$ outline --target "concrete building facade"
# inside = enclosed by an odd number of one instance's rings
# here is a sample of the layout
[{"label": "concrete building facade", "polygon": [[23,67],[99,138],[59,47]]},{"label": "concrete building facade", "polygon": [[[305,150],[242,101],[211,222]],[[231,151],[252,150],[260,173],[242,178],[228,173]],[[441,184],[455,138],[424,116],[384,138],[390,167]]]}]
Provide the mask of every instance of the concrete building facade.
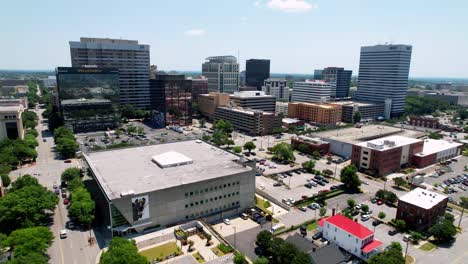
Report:
[{"label": "concrete building facade", "polygon": [[215,121],[221,120],[226,120],[231,122],[235,130],[240,131],[249,135],[262,135],[271,134],[275,128],[280,128],[282,124],[281,116],[276,115],[275,113],[256,110],[233,107],[228,107],[225,106],[221,107],[217,107],[215,111],[214,118]]},{"label": "concrete building facade", "polygon": [[288,104],[288,117],[292,118],[296,118],[322,125],[336,125],[336,123],[341,121],[341,106],[337,105],[328,104],[312,103],[295,103],[293,102]]},{"label": "concrete building facade", "polygon": [[245,91],[243,92],[236,92],[230,96],[230,100],[233,105],[238,107],[264,111],[275,113],[276,102],[274,96],[268,95],[261,91]]},{"label": "concrete building facade", "polygon": [[314,151],[318,151],[319,153],[323,155],[327,153],[329,153],[330,147],[330,143],[322,140],[320,138],[316,138],[305,136],[298,136],[297,138],[293,137],[291,139],[291,145],[292,145],[294,149],[299,149],[300,144],[301,145],[305,145],[308,149],[308,153],[313,153]]},{"label": "concrete building facade", "polygon": [[82,67],[86,65],[94,65],[104,68],[117,68],[119,72],[120,100],[121,105],[130,104],[138,108],[150,110],[150,89],[149,85],[150,73],[150,45],[139,44],[136,40],[113,39],[103,38],[85,38],[81,37],[79,42],[75,41],[69,41],[70,47],[72,67]]},{"label": "concrete building facade", "polygon": [[199,110],[201,114],[210,120],[213,120],[215,111],[218,106],[228,106],[230,103],[230,98],[229,94],[225,93],[212,92],[208,94],[203,94],[199,95],[198,100]]},{"label": "concrete building facade", "polygon": [[202,64],[202,75],[208,78],[208,92],[216,92],[233,93],[238,91],[239,83],[239,65],[235,56],[214,56],[206,58],[206,62]]},{"label": "concrete building facade", "polygon": [[9,139],[15,140],[16,139],[24,139],[24,132],[22,116],[24,109],[22,105],[6,106],[0,106],[0,140]]},{"label": "concrete building facade", "polygon": [[430,128],[436,129],[440,129],[441,127],[439,121],[439,119],[431,116],[410,116],[409,120],[409,124],[414,126]]},{"label": "concrete building facade", "polygon": [[420,188],[417,188],[399,198],[396,217],[396,220],[404,220],[408,228],[416,230],[424,230],[430,227],[438,221],[438,219],[444,215],[447,207],[448,197],[444,195]]},{"label": "concrete building facade", "polygon": [[387,45],[365,46],[361,48],[358,82],[358,88],[356,96],[356,100],[383,103],[389,99],[388,108],[389,115],[386,118],[401,116],[405,112],[406,93],[408,85],[408,79],[412,50],[412,46],[408,45]]},{"label": "concrete building facade", "polygon": [[154,228],[169,226],[197,219],[203,219],[209,222],[216,221],[237,215],[254,205],[255,185],[255,164],[250,161],[246,161],[238,156],[199,140],[188,141],[155,145],[83,154],[85,165],[89,170],[96,186],[96,200],[97,210],[101,215],[102,225],[110,227],[111,231],[115,235],[124,235]]},{"label": "concrete building facade", "polygon": [[315,81],[307,80],[303,82],[294,82],[291,98],[291,102],[322,102],[320,103],[329,102],[334,92],[334,86],[328,82],[313,80]]},{"label": "concrete building facade", "polygon": [[283,78],[269,78],[264,81],[264,83],[262,87],[262,91],[269,95],[273,96],[278,100],[289,102],[291,93],[288,84],[287,80]]},{"label": "concrete building facade", "polygon": [[358,111],[361,117],[361,122],[366,121],[373,121],[379,118],[384,116],[384,104],[368,102],[350,101],[338,101],[329,103],[336,105],[341,105],[342,109],[342,121],[348,123],[353,123],[355,115]]},{"label": "concrete building facade", "polygon": [[276,115],[277,114],[282,114],[283,116],[287,116],[288,114],[288,107],[289,103],[285,102],[278,102],[277,100],[275,110]]}]

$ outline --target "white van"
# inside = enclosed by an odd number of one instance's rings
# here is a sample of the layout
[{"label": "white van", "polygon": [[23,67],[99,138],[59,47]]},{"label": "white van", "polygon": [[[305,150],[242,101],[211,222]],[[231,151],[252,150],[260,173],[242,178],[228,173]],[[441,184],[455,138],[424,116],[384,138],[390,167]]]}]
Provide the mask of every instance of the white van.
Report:
[{"label": "white van", "polygon": [[281,224],[277,224],[272,227],[270,231],[272,233],[274,233],[278,230],[284,227],[286,225],[279,223]]}]

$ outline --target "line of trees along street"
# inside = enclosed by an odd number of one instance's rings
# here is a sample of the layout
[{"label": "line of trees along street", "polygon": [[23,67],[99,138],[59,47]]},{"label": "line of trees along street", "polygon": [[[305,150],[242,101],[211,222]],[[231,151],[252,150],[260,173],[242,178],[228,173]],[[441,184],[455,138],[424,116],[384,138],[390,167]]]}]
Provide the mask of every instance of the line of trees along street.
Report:
[{"label": "line of trees along street", "polygon": [[70,205],[68,208],[68,212],[69,216],[74,222],[87,228],[90,228],[95,216],[95,203],[92,199],[90,194],[84,185],[81,179],[82,175],[82,171],[77,168],[68,168],[62,173],[61,177],[62,183],[65,183],[70,193]]},{"label": "line of trees along street", "polygon": [[56,149],[61,156],[61,157],[66,159],[75,157],[76,152],[78,151],[79,147],[78,143],[76,141],[73,131],[66,127],[62,126],[60,127],[55,129],[54,132],[54,140],[56,145]]},{"label": "line of trees along street", "polygon": [[7,192],[6,196],[0,199],[0,252],[3,252],[8,247],[13,254],[13,258],[5,263],[10,264],[28,263],[39,264],[43,264],[48,263],[48,258],[46,254],[47,249],[53,241],[53,233],[45,226],[49,224],[51,216],[58,202],[57,196],[40,184],[36,178],[26,174],[13,182]]}]

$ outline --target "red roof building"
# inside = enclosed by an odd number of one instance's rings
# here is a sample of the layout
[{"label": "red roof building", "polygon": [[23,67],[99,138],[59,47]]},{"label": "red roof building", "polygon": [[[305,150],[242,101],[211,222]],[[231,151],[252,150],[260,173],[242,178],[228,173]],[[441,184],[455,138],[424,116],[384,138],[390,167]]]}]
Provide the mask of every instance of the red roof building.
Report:
[{"label": "red roof building", "polygon": [[374,233],[364,226],[340,214],[339,214],[326,218],[320,219],[318,223],[319,229],[323,234],[324,238],[335,243],[352,254],[362,259],[367,259],[373,255],[379,253],[383,244],[383,243],[378,240],[374,239]]}]

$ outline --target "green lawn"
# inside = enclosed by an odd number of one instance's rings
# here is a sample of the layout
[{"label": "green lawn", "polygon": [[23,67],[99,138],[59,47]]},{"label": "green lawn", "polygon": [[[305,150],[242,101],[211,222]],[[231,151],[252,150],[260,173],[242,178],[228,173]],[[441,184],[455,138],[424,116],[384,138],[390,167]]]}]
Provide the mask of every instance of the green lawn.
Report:
[{"label": "green lawn", "polygon": [[205,261],[203,257],[199,254],[199,252],[196,253],[192,255],[192,256],[196,259],[198,263],[204,263]]},{"label": "green lawn", "polygon": [[177,252],[179,248],[178,247],[176,243],[177,242],[171,242],[152,248],[139,252],[140,254],[144,256],[150,261],[153,259],[161,258],[165,259],[166,257],[167,256]]},{"label": "green lawn", "polygon": [[210,249],[215,253],[213,254],[217,255],[219,257],[224,255],[224,254],[221,250],[216,247],[214,247]]},{"label": "green lawn", "polygon": [[314,223],[311,223],[307,225],[307,229],[308,231],[315,230],[317,228],[318,224],[317,222],[312,222]]},{"label": "green lawn", "polygon": [[427,242],[421,246],[420,249],[426,251],[430,251],[436,248],[437,246],[430,242]]},{"label": "green lawn", "polygon": [[265,202],[267,201],[257,196],[256,202],[256,206],[259,208],[263,211],[271,215],[272,215],[272,212],[266,208],[265,207]]}]

